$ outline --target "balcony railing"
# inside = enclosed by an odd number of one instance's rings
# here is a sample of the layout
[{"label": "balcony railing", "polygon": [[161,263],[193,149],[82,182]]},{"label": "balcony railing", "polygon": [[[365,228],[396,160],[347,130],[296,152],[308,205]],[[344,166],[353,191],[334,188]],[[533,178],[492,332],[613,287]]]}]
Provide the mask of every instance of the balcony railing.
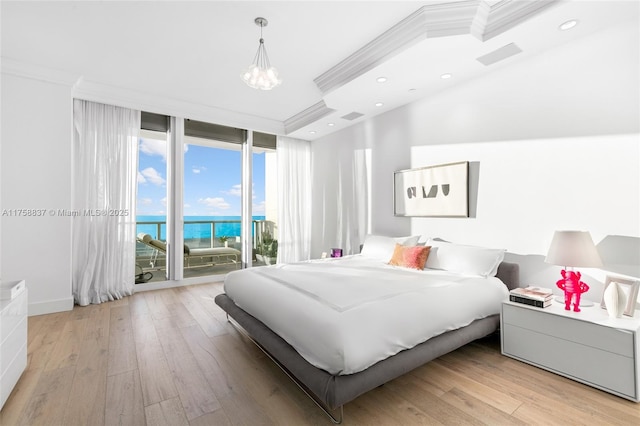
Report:
[{"label": "balcony railing", "polygon": [[[184,224],[184,242],[190,249],[197,248],[209,248],[225,246],[224,242],[219,238],[226,237],[226,246],[241,250],[240,235],[241,220],[186,220]],[[265,236],[273,240],[276,230],[274,222],[263,220],[252,220],[252,242],[254,261],[256,252],[261,255],[264,250],[265,244],[264,240]],[[136,229],[136,235],[143,234],[149,234],[154,239],[166,241],[166,221],[138,221]],[[142,243],[138,243],[136,249],[136,261],[142,265],[147,265],[155,250]],[[277,248],[277,240],[274,248],[272,241],[268,241],[274,258]],[[159,259],[160,263],[154,266],[164,266],[164,259]]]}]

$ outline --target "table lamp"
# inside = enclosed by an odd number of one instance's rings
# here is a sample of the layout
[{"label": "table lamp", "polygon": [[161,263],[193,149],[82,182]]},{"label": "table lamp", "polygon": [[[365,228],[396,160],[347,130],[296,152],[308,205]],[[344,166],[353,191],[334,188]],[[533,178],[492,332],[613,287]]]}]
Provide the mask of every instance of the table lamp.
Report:
[{"label": "table lamp", "polygon": [[598,252],[588,231],[556,231],[544,262],[565,267],[561,272],[562,278],[555,284],[564,291],[564,301],[566,310],[570,310],[572,303],[574,312],[580,312],[580,302],[581,294],[589,290],[589,286],[580,280],[581,276],[580,272],[574,270],[569,270],[569,268],[581,267],[602,267],[602,262]]}]

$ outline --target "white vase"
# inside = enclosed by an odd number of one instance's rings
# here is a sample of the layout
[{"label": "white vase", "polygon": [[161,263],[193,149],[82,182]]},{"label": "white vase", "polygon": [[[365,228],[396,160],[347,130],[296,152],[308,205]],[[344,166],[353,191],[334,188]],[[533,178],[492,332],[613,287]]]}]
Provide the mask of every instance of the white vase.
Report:
[{"label": "white vase", "polygon": [[610,317],[615,318],[620,318],[625,310],[627,299],[625,294],[620,287],[618,283],[612,281],[605,290],[603,297],[604,302],[607,310]]}]

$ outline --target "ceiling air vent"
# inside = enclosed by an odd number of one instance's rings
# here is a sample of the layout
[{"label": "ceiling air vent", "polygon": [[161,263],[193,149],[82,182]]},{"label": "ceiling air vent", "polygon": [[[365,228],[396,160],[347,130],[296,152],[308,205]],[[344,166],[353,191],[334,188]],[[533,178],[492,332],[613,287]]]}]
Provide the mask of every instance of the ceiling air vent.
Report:
[{"label": "ceiling air vent", "polygon": [[342,119],[349,120],[351,121],[363,116],[364,114],[356,112],[352,112],[348,114],[341,117]]},{"label": "ceiling air vent", "polygon": [[477,60],[486,66],[491,65],[502,60],[522,52],[522,51],[515,43],[511,43],[494,51],[482,56],[477,58]]}]

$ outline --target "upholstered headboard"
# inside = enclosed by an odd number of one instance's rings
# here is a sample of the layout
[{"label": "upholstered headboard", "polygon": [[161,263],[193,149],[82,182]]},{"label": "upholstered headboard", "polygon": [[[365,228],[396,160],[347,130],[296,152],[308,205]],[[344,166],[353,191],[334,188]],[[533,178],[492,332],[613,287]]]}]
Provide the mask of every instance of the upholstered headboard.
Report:
[{"label": "upholstered headboard", "polygon": [[519,271],[519,264],[507,262],[503,262],[499,265],[496,276],[502,281],[503,281],[510,290],[516,288],[520,286]]}]

